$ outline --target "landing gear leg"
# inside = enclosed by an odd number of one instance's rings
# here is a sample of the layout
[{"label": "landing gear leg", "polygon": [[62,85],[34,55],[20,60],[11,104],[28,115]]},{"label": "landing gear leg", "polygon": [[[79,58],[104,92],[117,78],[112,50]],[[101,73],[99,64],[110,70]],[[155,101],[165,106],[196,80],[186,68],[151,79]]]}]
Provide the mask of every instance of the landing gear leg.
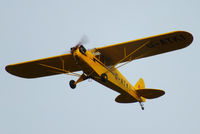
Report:
[{"label": "landing gear leg", "polygon": [[142,102],[139,102],[140,105],[142,110],[144,110],[144,106]]},{"label": "landing gear leg", "polygon": [[69,83],[70,87],[73,89],[77,88],[76,87],[76,84],[85,80],[89,78],[90,77],[88,77],[84,74],[82,74],[77,81],[71,80]]}]

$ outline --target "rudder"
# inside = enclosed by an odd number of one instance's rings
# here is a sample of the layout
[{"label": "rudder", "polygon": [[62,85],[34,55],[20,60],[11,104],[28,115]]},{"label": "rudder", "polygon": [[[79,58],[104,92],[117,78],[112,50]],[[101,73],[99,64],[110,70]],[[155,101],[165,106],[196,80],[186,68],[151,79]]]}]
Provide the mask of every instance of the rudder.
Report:
[{"label": "rudder", "polygon": [[145,84],[143,79],[141,77],[138,82],[135,84],[134,88],[137,89],[145,89]]},{"label": "rudder", "polygon": [[[143,79],[141,78],[140,78],[137,83],[136,83],[134,87],[136,91],[141,89],[145,89],[145,84]],[[142,102],[145,102],[147,100],[145,98],[141,96]]]}]

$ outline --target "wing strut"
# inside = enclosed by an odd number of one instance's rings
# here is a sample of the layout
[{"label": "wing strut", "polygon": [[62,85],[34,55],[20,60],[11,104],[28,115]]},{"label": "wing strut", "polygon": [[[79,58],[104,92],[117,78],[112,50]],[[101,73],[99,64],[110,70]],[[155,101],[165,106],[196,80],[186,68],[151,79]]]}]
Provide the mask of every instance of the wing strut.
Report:
[{"label": "wing strut", "polygon": [[[150,41],[151,40],[147,41],[139,47],[134,51],[130,53],[130,54],[126,56],[126,55],[125,53],[125,57],[112,66],[113,69],[117,64],[118,64],[122,62],[122,61],[136,52],[145,46],[146,46],[146,43],[147,45]],[[131,61],[133,60],[130,60],[121,65],[115,68],[118,68],[130,62]],[[125,52],[126,52],[125,48],[124,51]]]},{"label": "wing strut", "polygon": [[138,59],[145,56],[147,54],[152,52],[153,50],[150,51],[146,53],[144,53],[141,55],[136,57],[131,60],[127,61],[120,65],[115,68],[117,68],[121,67],[125,65],[133,60]]},{"label": "wing strut", "polygon": [[55,67],[43,64],[39,63],[39,65],[49,68],[54,69],[56,73],[58,70],[59,74],[61,72],[64,74],[75,76],[80,77],[81,75],[80,74],[71,72],[64,69],[65,68],[62,69]]}]

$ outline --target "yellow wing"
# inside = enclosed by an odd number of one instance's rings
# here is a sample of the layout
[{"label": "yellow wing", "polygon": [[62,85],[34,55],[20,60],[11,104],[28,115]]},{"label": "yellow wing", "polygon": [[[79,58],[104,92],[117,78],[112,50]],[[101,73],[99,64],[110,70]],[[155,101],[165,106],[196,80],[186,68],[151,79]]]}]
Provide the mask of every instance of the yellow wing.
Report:
[{"label": "yellow wing", "polygon": [[[193,38],[191,34],[187,32],[181,31],[175,31],[177,32],[173,32],[155,36],[150,37],[136,40],[117,44],[100,48],[95,49],[100,52],[100,59],[103,60],[105,65],[116,65],[116,64],[141,58],[142,58],[158,54],[175,50],[183,48],[187,46],[192,42]],[[10,65],[6,66],[6,70],[10,73],[17,76],[25,78],[34,78],[53,75],[78,71],[82,70],[81,69],[75,62],[73,56],[70,54],[63,54],[65,55],[60,55],[58,56],[41,59],[15,64]]]},{"label": "yellow wing", "polygon": [[100,57],[104,63],[108,66],[116,65],[116,64],[128,61],[130,61],[142,58],[159,54],[179,49],[186,47],[193,41],[193,37],[190,33],[183,31],[176,31],[172,32],[159,35],[149,37],[136,40],[134,40],[113,45],[97,48],[95,49],[101,53]]},{"label": "yellow wing", "polygon": [[70,54],[63,54],[65,55],[61,55],[47,58],[30,61],[21,63],[14,64],[6,66],[6,71],[14,75],[25,78],[35,78],[40,77],[53,75],[72,72],[79,71],[81,70],[79,66],[76,64],[75,63],[73,56]]}]

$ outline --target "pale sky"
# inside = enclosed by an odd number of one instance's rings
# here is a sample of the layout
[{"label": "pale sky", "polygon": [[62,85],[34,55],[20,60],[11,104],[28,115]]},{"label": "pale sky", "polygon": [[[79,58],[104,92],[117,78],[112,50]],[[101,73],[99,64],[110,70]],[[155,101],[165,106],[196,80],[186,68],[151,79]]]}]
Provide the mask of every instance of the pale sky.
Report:
[{"label": "pale sky", "polygon": [[[199,69],[200,65],[199,61],[200,53],[199,43],[200,41],[200,15],[199,0],[169,0],[165,1],[155,0],[142,1],[136,0],[58,0],[1,0],[0,3],[0,70],[0,134],[63,134],[103,134],[112,133],[114,134],[129,133],[167,134],[171,133],[192,134],[199,134],[200,112],[199,97],[200,99],[200,90],[198,86],[200,73]],[[158,99],[148,100],[144,105],[146,110],[142,111],[138,103],[128,104],[119,104],[114,101],[118,94],[94,81],[85,81],[77,85],[76,89],[72,90],[68,84],[71,79],[77,80],[76,76],[60,75],[35,79],[24,79],[11,75],[5,71],[5,66],[9,64],[42,58],[68,53],[71,47],[77,44],[81,37],[85,35],[89,38],[89,43],[84,46],[89,49],[122,42],[178,30],[183,30],[192,33],[194,37],[193,43],[187,48],[160,55],[134,61],[119,69],[124,76],[134,85],[139,78],[143,78],[147,88],[156,88],[165,90],[166,94]]]}]

